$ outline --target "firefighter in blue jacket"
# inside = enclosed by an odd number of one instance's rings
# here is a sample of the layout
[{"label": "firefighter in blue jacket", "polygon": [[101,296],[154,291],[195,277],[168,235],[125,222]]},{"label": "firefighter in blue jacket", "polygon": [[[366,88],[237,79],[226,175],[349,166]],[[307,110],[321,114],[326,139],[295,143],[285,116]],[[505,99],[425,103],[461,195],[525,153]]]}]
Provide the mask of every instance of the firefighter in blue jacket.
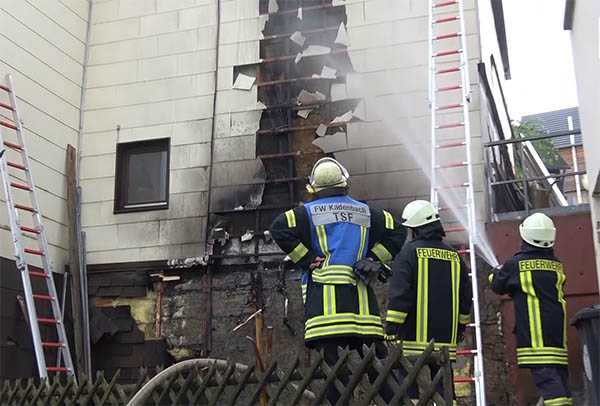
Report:
[{"label": "firefighter in blue jacket", "polygon": [[[389,289],[389,301],[386,319],[386,339],[394,341],[401,337],[404,354],[419,355],[426,349],[431,338],[435,340],[435,348],[447,347],[452,361],[456,360],[456,348],[469,321],[472,304],[472,295],[471,284],[467,269],[457,251],[442,240],[445,234],[438,212],[430,202],[422,200],[415,200],[407,205],[403,212],[403,224],[412,231],[412,240],[406,243],[401,252],[394,260]],[[417,387],[413,387],[408,390],[409,397],[418,398]],[[432,377],[438,371],[432,366]],[[441,386],[438,391],[443,394]]]},{"label": "firefighter in blue jacket", "polygon": [[[305,274],[307,284],[305,310],[305,342],[308,347],[323,351],[328,365],[334,365],[338,358],[337,346],[362,351],[363,344],[376,344],[384,352],[383,339],[384,333],[376,297],[368,282],[372,276],[383,271],[381,264],[390,263],[405,241],[406,231],[387,211],[371,207],[348,196],[349,173],[341,164],[332,158],[323,158],[314,165],[307,187],[314,200],[282,214],[275,219],[271,229],[272,236],[280,247]],[[335,387],[331,384],[327,397],[330,403],[335,404],[340,395]],[[348,376],[342,376],[340,380],[347,380]]]},{"label": "firefighter in blue jacket", "polygon": [[553,221],[547,216],[541,213],[535,213],[524,220],[519,229],[522,240],[521,250],[490,276],[492,290],[498,294],[509,294],[513,299],[516,321],[515,331],[517,342],[517,360],[519,367],[530,369],[537,388],[544,400],[544,405],[558,406],[571,405],[572,401],[568,383],[567,322],[566,304],[563,287],[566,279],[562,263],[555,256],[553,250],[556,232]]}]

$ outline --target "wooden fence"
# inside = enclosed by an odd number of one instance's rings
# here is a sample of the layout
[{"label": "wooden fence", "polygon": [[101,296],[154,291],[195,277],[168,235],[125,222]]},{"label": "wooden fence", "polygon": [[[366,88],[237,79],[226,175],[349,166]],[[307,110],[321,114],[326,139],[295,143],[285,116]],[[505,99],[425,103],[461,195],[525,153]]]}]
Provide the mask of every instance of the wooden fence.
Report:
[{"label": "wooden fence", "polygon": [[[334,385],[341,395],[336,405],[425,405],[452,406],[452,373],[447,351],[434,352],[432,343],[419,357],[405,357],[399,348],[393,348],[385,359],[377,359],[374,348],[365,347],[361,357],[357,352],[340,349],[338,362],[328,366],[320,353],[313,357],[308,367],[302,367],[300,357],[296,357],[289,365],[280,369],[276,361],[262,371],[259,367],[243,365],[220,360],[196,360],[168,368],[151,379],[148,374],[135,385],[118,385],[118,373],[109,380],[100,373],[95,379],[79,378],[78,384],[73,380],[50,379],[47,383],[32,379],[26,380],[5,381],[0,386],[0,405],[189,405],[193,404],[212,405],[318,405],[329,404],[326,397],[328,385]],[[391,402],[385,402],[378,393],[385,384],[394,394]],[[409,399],[406,391],[413,385],[418,386],[420,396],[418,400]],[[375,381],[370,381],[367,376],[368,370],[377,372]],[[437,373],[432,378],[429,366],[435,366]],[[398,379],[398,371],[404,371],[404,379]],[[440,394],[435,390],[438,386],[444,386]]]}]

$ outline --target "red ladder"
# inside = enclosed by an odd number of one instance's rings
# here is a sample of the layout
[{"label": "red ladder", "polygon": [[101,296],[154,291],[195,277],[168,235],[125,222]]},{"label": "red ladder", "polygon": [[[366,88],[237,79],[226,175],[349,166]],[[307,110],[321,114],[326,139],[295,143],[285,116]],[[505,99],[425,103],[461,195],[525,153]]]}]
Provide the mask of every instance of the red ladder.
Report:
[{"label": "red ladder", "polygon": [[[431,201],[443,213],[454,212],[465,216],[460,226],[450,226],[445,229],[448,234],[456,235],[463,246],[458,252],[469,259],[473,291],[474,322],[467,325],[475,331],[475,348],[461,348],[457,350],[457,357],[473,357],[473,376],[455,376],[455,383],[470,383],[475,386],[476,404],[480,406],[486,406],[480,319],[475,242],[477,231],[475,208],[470,123],[469,119],[470,89],[464,8],[463,0],[446,1],[442,0],[429,0],[429,92],[431,115]],[[448,119],[445,115],[460,113],[460,119]],[[444,198],[446,207],[440,208],[440,198]],[[448,135],[458,131],[462,132],[461,137]],[[445,97],[443,104],[439,104],[438,99]],[[437,84],[442,80],[447,81],[442,85]]]},{"label": "red ladder", "polygon": [[[21,276],[26,302],[27,314],[40,378],[47,379],[49,373],[61,373],[71,376],[75,375],[61,310],[53,277],[52,267],[49,257],[48,244],[37,199],[36,188],[32,178],[30,162],[23,136],[23,130],[17,105],[17,101],[11,76],[7,74],[5,84],[0,84],[0,100],[7,98],[10,103],[0,103],[0,172],[5,193],[11,232],[14,245],[14,252],[17,268]],[[28,261],[28,257],[36,257],[40,259],[43,271],[34,271]],[[33,292],[31,278],[40,279],[45,290]],[[43,303],[52,310],[50,315],[39,315],[37,304]],[[49,340],[42,340],[42,332],[50,329],[56,330],[56,337]],[[51,351],[55,351],[57,366],[49,366],[46,360]],[[24,240],[35,240],[35,247],[25,247]],[[22,225],[26,215],[30,215],[32,225]],[[28,202],[24,204],[16,204],[15,197]],[[9,135],[12,140],[8,140]]]}]

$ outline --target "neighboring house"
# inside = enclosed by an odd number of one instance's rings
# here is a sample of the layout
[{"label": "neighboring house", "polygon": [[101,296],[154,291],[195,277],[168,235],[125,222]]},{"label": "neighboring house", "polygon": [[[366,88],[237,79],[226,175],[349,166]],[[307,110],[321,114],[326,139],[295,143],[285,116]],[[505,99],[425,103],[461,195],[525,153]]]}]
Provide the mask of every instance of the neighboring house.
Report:
[{"label": "neighboring house", "polygon": [[[540,131],[545,134],[552,135],[573,131],[576,132],[573,136],[573,143],[570,135],[567,135],[549,139],[552,144],[564,163],[564,168],[560,168],[563,173],[567,172],[586,171],[586,166],[578,107],[559,110],[523,116],[521,120],[524,123],[529,122],[539,127]],[[587,190],[584,188],[587,183],[584,176],[579,176],[581,202],[578,198],[576,179],[573,175],[559,180],[562,189],[571,204],[580,204],[588,201]]]},{"label": "neighboring house", "polygon": [[[0,4],[0,73],[13,73],[23,109],[23,117],[47,223],[55,270],[62,271],[68,260],[65,178],[66,144],[75,145],[80,156],[81,214],[86,240],[90,303],[93,315],[95,367],[111,372],[120,367],[129,380],[136,380],[137,367],[207,355],[253,364],[254,356],[245,336],[253,334],[252,322],[233,334],[231,329],[264,306],[265,324],[273,327],[273,354],[283,360],[302,350],[303,314],[298,273],[280,270],[281,254],[266,232],[276,214],[304,200],[305,179],[316,159],[330,153],[350,169],[353,196],[388,209],[399,217],[406,202],[429,196],[430,113],[428,103],[428,2],[423,0],[249,0],[46,0],[12,0]],[[501,83],[510,76],[502,0],[464,1],[471,88],[470,120],[477,219],[482,231],[490,216],[483,143],[510,140],[513,136]],[[506,373],[504,343],[497,327],[498,298],[488,297],[483,317],[490,404],[514,404]],[[0,253],[8,269],[13,255],[5,225],[0,230]],[[17,341],[27,343],[26,329],[11,298],[12,323],[21,327]],[[1,279],[0,291],[17,295],[19,282]],[[518,238],[503,232],[497,239],[509,250],[518,244]],[[347,117],[319,138],[315,130],[340,116]],[[461,121],[461,115],[449,112],[440,115],[445,122]],[[440,87],[458,83],[456,75],[442,77]],[[296,104],[299,94],[311,102],[310,110]],[[462,138],[461,129],[448,130],[447,139]],[[458,41],[452,39],[440,46],[459,49]],[[463,161],[465,156],[448,154],[448,162]],[[7,348],[8,337],[0,335],[0,351]],[[457,59],[447,58],[448,69],[454,67]]]},{"label": "neighboring house", "polygon": [[600,84],[598,80],[598,73],[600,69],[600,42],[598,24],[600,17],[600,3],[595,1],[583,1],[567,0],[565,8],[564,30],[571,30],[571,37],[573,57],[579,102],[579,111],[581,118],[581,126],[583,133],[583,143],[587,163],[589,190],[589,198],[593,223],[597,270],[600,278],[600,161],[597,154],[600,149],[600,138],[598,134],[600,130],[600,117],[597,112],[600,104]]}]

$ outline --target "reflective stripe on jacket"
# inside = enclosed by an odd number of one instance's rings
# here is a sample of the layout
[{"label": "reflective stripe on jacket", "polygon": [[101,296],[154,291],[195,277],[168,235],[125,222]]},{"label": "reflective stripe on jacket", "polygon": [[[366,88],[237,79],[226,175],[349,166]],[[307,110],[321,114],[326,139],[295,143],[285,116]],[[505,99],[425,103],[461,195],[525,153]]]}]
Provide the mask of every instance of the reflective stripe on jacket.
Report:
[{"label": "reflective stripe on jacket", "polygon": [[323,284],[314,282],[309,285],[305,310],[306,319],[305,328],[305,341],[310,341],[320,338],[338,336],[366,336],[377,338],[383,338],[383,328],[376,297],[372,289],[361,282],[354,284]]},{"label": "reflective stripe on jacket", "polygon": [[516,322],[517,350],[517,361],[520,366],[537,365],[568,365],[566,301],[564,294],[564,285],[566,278],[562,263],[554,255],[552,249],[542,249],[524,243],[522,250],[507,262],[503,266],[496,274],[491,277],[491,286],[493,291],[499,294],[510,294],[513,298]]},{"label": "reflective stripe on jacket", "polygon": [[305,206],[311,229],[311,244],[319,256],[324,258],[323,265],[312,272],[312,278],[315,282],[331,284],[355,284],[356,280],[353,271],[353,264],[365,257],[368,244],[368,230],[371,225],[370,210],[368,206],[347,196],[334,196],[316,200],[306,204]]},{"label": "reflective stripe on jacket", "polygon": [[471,284],[466,267],[456,251],[439,239],[416,239],[406,244],[401,253],[396,258],[393,265],[389,291],[389,303],[386,321],[392,334],[400,330],[403,334],[403,349],[406,354],[422,354],[431,339],[435,340],[436,348],[448,347],[452,361],[456,358],[459,324],[469,324],[472,299]]},{"label": "reflective stripe on jacket", "polygon": [[[344,195],[315,199],[307,204],[288,211],[276,218],[271,228],[271,234],[280,247],[307,276],[302,276],[302,283],[306,282],[305,323],[305,340],[309,342],[316,339],[337,336],[354,336],[382,338],[383,330],[375,295],[369,287],[357,282],[352,270],[355,262],[366,257],[389,264],[401,248],[406,237],[406,232],[388,212],[367,205]],[[309,268],[318,256],[324,259],[322,268],[310,271]]]}]

